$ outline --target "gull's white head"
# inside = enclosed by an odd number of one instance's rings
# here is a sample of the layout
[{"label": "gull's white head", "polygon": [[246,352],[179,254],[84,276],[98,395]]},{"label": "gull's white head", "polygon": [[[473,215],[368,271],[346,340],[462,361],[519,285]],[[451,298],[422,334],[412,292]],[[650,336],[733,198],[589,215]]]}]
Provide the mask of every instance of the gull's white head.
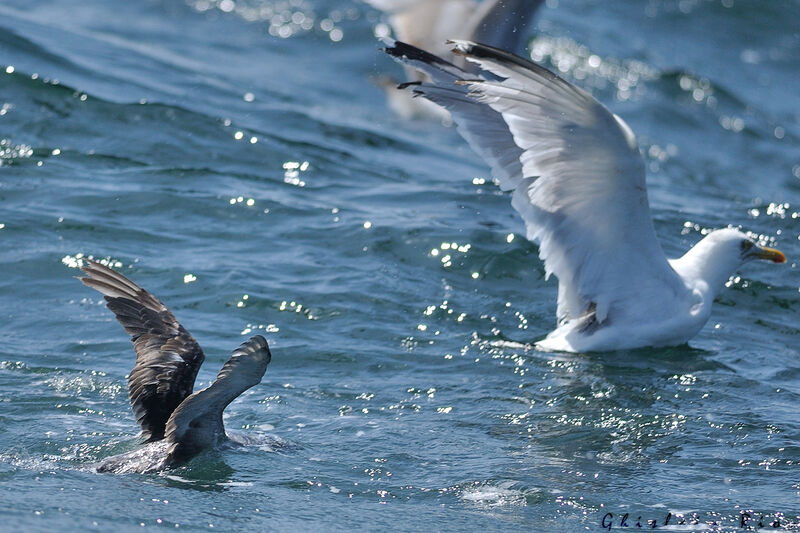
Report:
[{"label": "gull's white head", "polygon": [[721,289],[732,274],[745,263],[756,259],[767,260],[776,263],[782,263],[786,261],[785,255],[778,250],[759,245],[750,237],[737,229],[726,228],[713,231],[701,240],[680,259],[672,263],[675,270],[686,280],[698,279],[705,281],[710,289],[716,293]]},{"label": "gull's white head", "polygon": [[731,228],[714,230],[704,238],[698,245],[706,243],[710,251],[721,262],[728,265],[734,265],[734,268],[755,259],[768,260],[777,263],[782,263],[786,261],[785,255],[777,249],[760,246],[751,238],[739,230]]}]

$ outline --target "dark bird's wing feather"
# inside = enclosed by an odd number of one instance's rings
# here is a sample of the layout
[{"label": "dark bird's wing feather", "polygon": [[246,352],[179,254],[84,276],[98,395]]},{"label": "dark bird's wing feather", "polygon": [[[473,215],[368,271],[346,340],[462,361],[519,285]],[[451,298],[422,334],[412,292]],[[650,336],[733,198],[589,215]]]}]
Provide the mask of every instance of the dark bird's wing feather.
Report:
[{"label": "dark bird's wing feather", "polygon": [[166,429],[166,439],[169,444],[167,459],[167,464],[174,464],[187,459],[204,449],[215,445],[226,438],[222,417],[223,412],[227,405],[248,389],[260,383],[271,359],[271,355],[266,338],[256,335],[238,347],[221,369],[215,381],[208,387],[192,394],[181,403],[169,419]]},{"label": "dark bird's wing feather", "polygon": [[142,436],[147,442],[163,439],[167,421],[177,407],[192,391],[197,373],[204,359],[204,353],[196,341],[158,299],[122,275],[97,262],[83,259],[85,264],[81,268],[88,276],[80,279],[84,284],[98,291],[104,295],[108,307],[131,336],[136,354],[136,363],[128,378],[130,400],[137,420],[142,430]]}]

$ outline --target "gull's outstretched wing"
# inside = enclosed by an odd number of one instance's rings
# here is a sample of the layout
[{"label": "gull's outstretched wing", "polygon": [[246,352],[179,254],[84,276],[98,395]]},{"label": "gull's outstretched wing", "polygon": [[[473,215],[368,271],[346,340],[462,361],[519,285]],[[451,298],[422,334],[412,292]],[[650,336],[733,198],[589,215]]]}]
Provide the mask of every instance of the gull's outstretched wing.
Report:
[{"label": "gull's outstretched wing", "polygon": [[544,0],[484,0],[467,25],[470,41],[488,43],[498,48],[515,52],[520,50],[528,37],[527,29],[531,23],[535,14]]},{"label": "gull's outstretched wing", "polygon": [[86,285],[95,289],[104,295],[108,307],[131,336],[136,354],[136,363],[128,378],[130,400],[137,420],[142,430],[142,437],[147,441],[156,441],[164,438],[165,426],[176,407],[192,392],[197,373],[204,359],[203,351],[195,340],[183,327],[169,310],[155,297],[122,275],[97,262],[84,259],[85,264],[80,268],[88,275],[79,279]]},{"label": "gull's outstretched wing", "polygon": [[[398,42],[386,52],[430,71],[441,71],[430,83],[413,84],[413,91],[449,108],[464,137],[491,165],[502,188],[514,190],[512,204],[526,222],[528,238],[536,242],[548,275],[553,272],[559,279],[558,317],[561,322],[591,313],[600,324],[616,312],[623,313],[631,310],[630,302],[670,294],[677,295],[686,289],[660,249],[651,219],[646,189],[644,165],[633,134],[626,124],[587,93],[540,66],[499,49],[464,41],[456,41],[454,50],[494,78],[486,79],[463,72],[455,74],[453,65],[431,57]],[[485,155],[501,152],[500,143],[508,143],[506,155],[514,153],[520,156],[501,171],[495,170],[502,159]],[[499,139],[495,136],[501,119],[507,134]],[[465,107],[466,97],[484,107]]]},{"label": "gull's outstretched wing", "polygon": [[169,444],[167,462],[173,462],[187,459],[203,449],[221,442],[225,437],[222,414],[226,406],[248,389],[260,383],[271,359],[271,354],[265,337],[258,335],[251,338],[236,349],[221,369],[215,381],[208,387],[192,394],[179,405],[170,418],[166,427],[166,439]]},{"label": "gull's outstretched wing", "polygon": [[467,74],[459,67],[423,50],[399,41],[385,40],[387,53],[403,63],[424,73],[432,83],[407,83],[399,87],[411,89],[416,96],[422,96],[450,111],[456,119],[456,128],[475,151],[484,158],[491,167],[494,175],[505,190],[513,189],[522,180],[522,165],[520,161],[523,152],[514,142],[513,137],[500,113],[496,112],[486,105],[469,96],[469,88],[458,84]]}]

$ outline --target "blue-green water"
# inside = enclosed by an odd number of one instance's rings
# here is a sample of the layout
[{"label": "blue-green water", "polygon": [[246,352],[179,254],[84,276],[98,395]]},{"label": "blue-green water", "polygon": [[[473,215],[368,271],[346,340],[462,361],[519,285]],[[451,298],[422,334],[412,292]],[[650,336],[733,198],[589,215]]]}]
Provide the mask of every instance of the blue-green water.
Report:
[{"label": "blue-green water", "polygon": [[[0,531],[136,530],[160,527],[188,530],[257,531],[269,530],[552,531],[598,530],[605,513],[635,521],[693,514],[710,528],[736,531],[742,509],[800,530],[800,269],[800,3],[796,0],[549,0],[531,33],[533,56],[594,93],[632,126],[647,157],[651,206],[665,251],[677,256],[709,228],[738,225],[773,242],[790,257],[787,265],[748,264],[719,300],[708,325],[687,347],[603,354],[555,355],[530,348],[554,325],[556,284],[548,281],[515,211],[456,132],[429,122],[405,122],[392,115],[370,77],[400,69],[379,53],[372,32],[381,15],[355,1],[343,0],[35,1],[0,6],[0,446]],[[73,279],[77,254],[106,258],[165,302],[207,351],[197,386],[208,384],[233,348],[255,331],[268,336],[274,359],[262,383],[228,408],[228,428],[289,444],[208,452],[168,475],[118,476],[92,473],[93,462],[136,447],[137,428],[127,402],[126,379],[134,358],[130,343],[98,296]]]}]

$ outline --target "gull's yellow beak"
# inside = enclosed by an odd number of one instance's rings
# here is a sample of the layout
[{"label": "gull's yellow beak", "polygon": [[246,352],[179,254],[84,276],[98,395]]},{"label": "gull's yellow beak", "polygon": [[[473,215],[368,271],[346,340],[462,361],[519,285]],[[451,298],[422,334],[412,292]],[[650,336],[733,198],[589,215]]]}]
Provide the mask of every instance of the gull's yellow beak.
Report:
[{"label": "gull's yellow beak", "polygon": [[767,247],[762,247],[756,246],[750,255],[756,258],[771,261],[775,263],[786,263],[786,257],[784,253],[776,249]]}]

